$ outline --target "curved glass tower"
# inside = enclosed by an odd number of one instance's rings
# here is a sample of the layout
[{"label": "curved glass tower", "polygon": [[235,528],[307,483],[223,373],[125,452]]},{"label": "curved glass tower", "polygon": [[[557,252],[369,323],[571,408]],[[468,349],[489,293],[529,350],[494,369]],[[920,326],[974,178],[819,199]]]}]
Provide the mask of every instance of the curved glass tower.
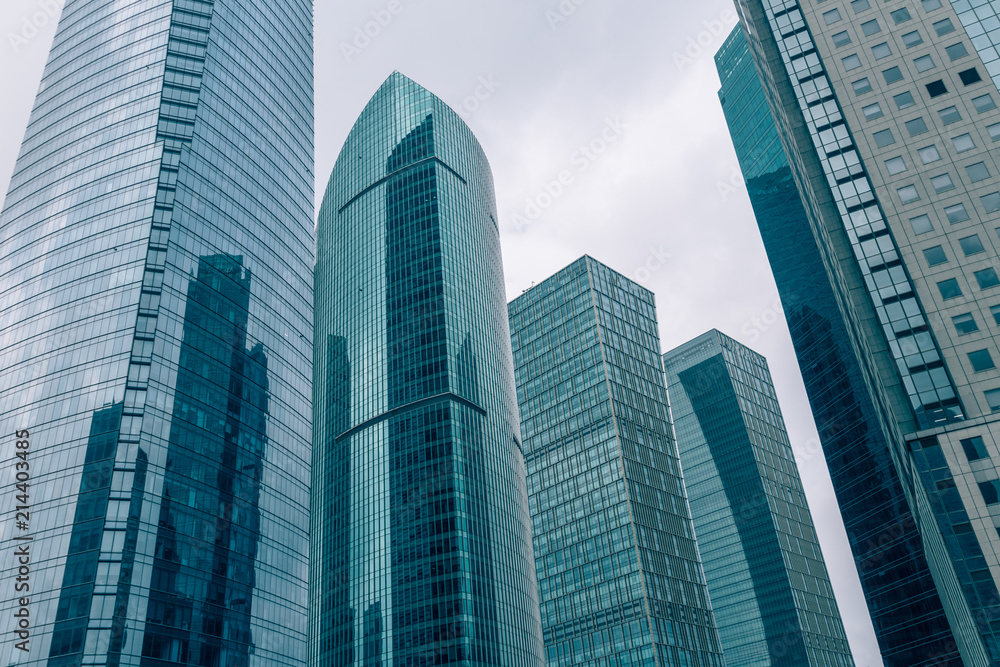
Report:
[{"label": "curved glass tower", "polygon": [[352,130],[334,168],[319,216],[316,274],[314,469],[311,569],[310,664],[318,667],[452,665],[540,666],[544,664],[528,508],[492,176],[482,148],[463,121],[439,99],[396,72],[375,94]]},{"label": "curved glass tower", "polygon": [[[0,662],[25,666],[298,666],[305,663],[310,459],[313,226],[312,3],[294,0],[278,4],[256,0],[67,0],[0,220],[0,428],[3,452],[14,452],[14,432],[28,433],[23,459],[3,458],[3,582],[26,576],[27,590],[3,584],[0,615],[7,620],[26,607],[27,625],[14,643],[5,625]],[[24,487],[14,493],[15,462],[24,462]],[[27,518],[15,517],[16,504],[27,506]]]}]

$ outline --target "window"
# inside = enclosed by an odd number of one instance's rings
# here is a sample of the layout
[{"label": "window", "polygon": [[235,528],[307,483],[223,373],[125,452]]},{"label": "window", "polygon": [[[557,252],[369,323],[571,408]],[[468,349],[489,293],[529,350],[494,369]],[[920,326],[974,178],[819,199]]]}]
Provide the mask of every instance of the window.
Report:
[{"label": "window", "polygon": [[915,186],[911,185],[898,189],[897,192],[902,203],[906,204],[918,201],[920,198],[919,194]]},{"label": "window", "polygon": [[937,34],[940,36],[953,32],[955,29],[953,24],[950,19],[947,18],[940,21],[934,23],[933,26]]},{"label": "window", "polygon": [[950,223],[955,224],[966,221],[970,219],[969,215],[964,204],[961,203],[944,208],[944,211]]},{"label": "window", "polygon": [[918,31],[913,31],[902,35],[901,38],[905,46],[909,48],[923,43],[922,37]]},{"label": "window", "polygon": [[928,215],[924,214],[910,219],[911,226],[915,234],[919,235],[933,230],[933,226]]},{"label": "window", "polygon": [[841,20],[841,16],[838,9],[834,9],[824,13],[823,15],[826,25],[830,25],[835,23]]},{"label": "window", "polygon": [[935,66],[934,62],[930,55],[926,55],[914,59],[914,63],[918,72],[924,72],[934,68]]},{"label": "window", "polygon": [[973,273],[981,289],[988,289],[1000,285],[1000,279],[993,268],[990,268],[979,271]]},{"label": "window", "polygon": [[984,349],[968,353],[969,360],[972,367],[975,372],[980,372],[996,368],[989,351]]},{"label": "window", "polygon": [[951,61],[957,60],[968,55],[968,52],[963,42],[959,42],[959,43],[946,47],[945,51]]},{"label": "window", "polygon": [[936,146],[932,145],[924,148],[918,149],[918,154],[924,164],[929,164],[941,159],[941,156]]},{"label": "window", "polygon": [[878,102],[873,104],[869,105],[862,108],[862,112],[867,120],[873,120],[881,117],[884,115]]},{"label": "window", "polygon": [[942,80],[938,80],[933,82],[926,84],[926,88],[930,97],[933,98],[946,94],[948,91],[946,86]]},{"label": "window", "polygon": [[981,81],[983,79],[976,68],[972,68],[959,72],[959,77],[963,84],[967,86]]},{"label": "window", "polygon": [[886,166],[890,175],[896,175],[907,171],[907,167],[902,157],[896,157],[885,161]]},{"label": "window", "polygon": [[926,123],[922,117],[905,122],[906,129],[911,137],[926,133],[928,130]]},{"label": "window", "polygon": [[977,111],[977,112],[982,113],[996,108],[997,106],[990,95],[986,94],[972,99],[973,104]]},{"label": "window", "polygon": [[902,80],[903,76],[901,71],[899,67],[893,67],[883,71],[883,75],[885,80],[887,84],[891,84]]},{"label": "window", "polygon": [[861,63],[860,59],[857,54],[853,54],[842,59],[842,61],[845,71],[850,71],[861,67]]},{"label": "window", "polygon": [[938,288],[943,299],[947,300],[961,296],[962,292],[956,279],[949,279],[937,283]]},{"label": "window", "polygon": [[992,193],[981,197],[981,201],[987,213],[991,213],[1000,211],[1000,192],[996,193]]},{"label": "window", "polygon": [[985,248],[978,235],[975,234],[958,240],[963,251],[966,256],[977,254],[981,252],[985,252]]},{"label": "window", "polygon": [[973,149],[976,146],[970,134],[966,133],[952,138],[953,145],[959,153]]},{"label": "window", "polygon": [[870,36],[879,33],[881,29],[878,21],[873,19],[873,20],[868,21],[861,24],[862,31],[865,36]]},{"label": "window", "polygon": [[996,141],[1000,140],[1000,122],[989,126],[986,128],[992,140]]},{"label": "window", "polygon": [[870,5],[869,0],[851,0],[851,6],[855,13],[859,13],[868,9],[870,9]]},{"label": "window", "polygon": [[835,46],[838,47],[844,46],[852,42],[850,35],[847,31],[843,31],[833,35],[832,40]]},{"label": "window", "polygon": [[931,267],[947,263],[948,261],[947,257],[943,249],[940,245],[925,249],[923,252],[926,262]]},{"label": "window", "polygon": [[895,140],[891,130],[889,129],[888,129],[873,133],[873,137],[878,147],[882,148],[894,144]]},{"label": "window", "polygon": [[956,330],[962,335],[963,335],[975,332],[979,330],[975,319],[971,313],[964,314],[952,317],[953,324]]},{"label": "window", "polygon": [[979,488],[986,505],[994,505],[1000,503],[1000,481],[996,480],[989,480],[991,481],[979,483]]},{"label": "window", "polygon": [[924,10],[928,12],[932,11],[936,9],[941,8],[942,5],[941,0],[921,0]]},{"label": "window", "polygon": [[891,12],[891,16],[893,19],[894,23],[898,25],[911,19],[911,15],[906,8],[903,8],[898,10]]},{"label": "window", "polygon": [[1000,389],[984,391],[984,395],[992,412],[1000,412]]},{"label": "window", "polygon": [[893,99],[898,109],[901,110],[915,105],[915,101],[911,92],[908,91],[894,96]]},{"label": "window", "polygon": [[931,183],[937,193],[939,193],[954,189],[954,183],[949,173],[947,173],[931,178]]},{"label": "window", "polygon": [[879,44],[872,47],[873,56],[877,59],[881,59],[892,55],[891,49],[887,43],[885,42]]},{"label": "window", "polygon": [[994,318],[996,324],[1000,327],[1000,305],[996,305],[990,307],[991,314]]},{"label": "window", "polygon": [[973,461],[988,458],[988,455],[983,438],[980,436],[973,436],[975,437],[959,440],[964,450],[966,457],[969,461]]},{"label": "window", "polygon": [[981,162],[965,167],[971,181],[975,183],[980,182],[989,178],[990,178],[990,173],[984,162]]},{"label": "window", "polygon": [[867,93],[872,91],[872,87],[869,80],[866,78],[865,78],[852,82],[852,84],[855,94],[859,95]]},{"label": "window", "polygon": [[944,125],[948,125],[961,120],[961,115],[955,106],[951,106],[939,111],[939,115]]}]

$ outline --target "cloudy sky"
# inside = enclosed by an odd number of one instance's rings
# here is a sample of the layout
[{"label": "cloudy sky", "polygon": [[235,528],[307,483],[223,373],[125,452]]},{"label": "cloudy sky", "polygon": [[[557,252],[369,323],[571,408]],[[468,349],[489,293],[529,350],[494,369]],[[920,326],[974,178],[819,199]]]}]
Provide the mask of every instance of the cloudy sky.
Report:
[{"label": "cloudy sky", "polygon": [[[316,186],[321,194],[345,137],[371,95],[394,69],[400,70],[459,110],[483,144],[495,175],[509,298],[587,253],[655,291],[664,352],[715,327],[767,356],[793,444],[800,454],[802,476],[858,667],[878,667],[882,664],[823,458],[814,454],[817,435],[783,318],[775,307],[777,294],[745,189],[731,187],[737,162],[717,98],[718,78],[712,57],[735,22],[731,0],[668,1],[634,3],[615,0],[509,0],[493,3],[459,0],[367,0],[341,3],[321,0],[316,8]],[[55,27],[54,18],[15,51],[8,34],[20,32],[47,0],[6,0],[0,7],[0,61],[5,99],[0,111],[0,192],[6,191]],[[374,38],[358,39],[359,32],[380,12],[386,24]],[[550,184],[562,174],[566,183],[560,192]],[[398,11],[385,20],[390,4]]]}]

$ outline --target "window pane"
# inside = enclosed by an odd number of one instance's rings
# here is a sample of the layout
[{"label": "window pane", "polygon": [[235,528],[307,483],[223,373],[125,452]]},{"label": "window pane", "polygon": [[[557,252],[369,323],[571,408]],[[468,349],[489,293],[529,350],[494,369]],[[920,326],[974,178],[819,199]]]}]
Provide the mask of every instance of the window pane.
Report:
[{"label": "window pane", "polygon": [[862,108],[863,113],[868,120],[873,120],[880,117],[884,115],[879,104],[875,103],[876,104],[869,105]]},{"label": "window pane", "polygon": [[881,31],[880,25],[877,20],[871,20],[861,24],[861,28],[865,36],[870,36],[877,33]]},{"label": "window pane", "polygon": [[952,139],[953,144],[958,152],[963,152],[974,148],[975,146],[974,141],[969,133],[967,133],[953,138]]},{"label": "window pane", "polygon": [[887,84],[891,84],[902,80],[903,76],[901,71],[899,67],[893,67],[883,71],[884,78]]},{"label": "window pane", "polygon": [[893,99],[898,109],[901,110],[915,105],[915,101],[911,92],[908,91],[894,96]]},{"label": "window pane", "polygon": [[978,327],[976,321],[971,313],[967,313],[952,318],[953,324],[956,330],[961,334],[966,334],[978,331]]},{"label": "window pane", "polygon": [[919,194],[915,186],[909,185],[897,190],[900,200],[905,204],[911,203],[920,200]]},{"label": "window pane", "polygon": [[976,68],[972,68],[970,69],[959,72],[959,79],[966,85],[970,85],[978,82],[983,79]]},{"label": "window pane", "polygon": [[872,47],[873,54],[876,59],[881,59],[890,56],[892,52],[888,44],[884,42],[879,44]]},{"label": "window pane", "polygon": [[913,31],[902,35],[902,40],[907,47],[912,47],[923,43],[922,37],[918,31]]},{"label": "window pane", "polygon": [[941,159],[940,153],[936,147],[932,145],[918,150],[918,154],[925,165]]},{"label": "window pane", "polygon": [[950,279],[936,283],[943,299],[948,299],[955,298],[962,295],[962,292],[956,279]]},{"label": "window pane", "polygon": [[1000,140],[1000,123],[998,123],[989,126],[986,128],[994,142]]},{"label": "window pane", "polygon": [[945,94],[948,92],[943,80],[939,80],[926,84],[926,88],[930,97],[934,98]]},{"label": "window pane", "polygon": [[888,146],[896,142],[890,129],[886,129],[872,134],[877,146],[882,147]]},{"label": "window pane", "polygon": [[872,87],[869,80],[866,78],[864,78],[859,80],[852,82],[852,86],[856,94],[860,95],[872,91]]},{"label": "window pane", "polygon": [[928,215],[924,214],[910,219],[910,224],[913,229],[915,234],[922,234],[933,230],[933,226]]},{"label": "window pane", "polygon": [[928,128],[924,119],[921,117],[907,122],[906,121],[905,125],[910,136],[916,136],[924,133],[928,131]]},{"label": "window pane", "polygon": [[830,25],[837,22],[841,20],[841,16],[838,9],[834,9],[824,13],[823,17],[827,25]]},{"label": "window pane", "polygon": [[842,59],[843,66],[846,71],[850,71],[857,68],[861,67],[861,63],[860,59],[855,53]]},{"label": "window pane", "polygon": [[891,12],[891,14],[895,24],[899,24],[911,19],[911,15],[906,8],[904,8]]},{"label": "window pane", "polygon": [[1000,412],[1000,389],[995,389],[984,392],[988,405],[992,412]]},{"label": "window pane", "polygon": [[914,63],[918,72],[924,72],[934,68],[935,65],[933,60],[930,55],[926,55],[914,59]]},{"label": "window pane", "polygon": [[979,182],[987,179],[990,177],[990,173],[984,162],[980,162],[966,167],[967,172],[971,181],[974,182]]},{"label": "window pane", "polygon": [[995,286],[1000,285],[1000,279],[993,268],[989,268],[987,269],[975,272],[974,275],[981,289],[987,289]]},{"label": "window pane", "polygon": [[979,483],[979,487],[985,503],[987,505],[992,505],[1000,503],[1000,482],[991,479],[990,481]]},{"label": "window pane", "polygon": [[988,455],[983,438],[980,436],[975,436],[971,438],[960,440],[966,456],[969,461],[979,460],[988,458]]},{"label": "window pane", "polygon": [[924,250],[923,253],[928,266],[934,266],[947,263],[947,257],[941,245],[938,245]]},{"label": "window pane", "polygon": [[975,234],[958,240],[965,255],[967,256],[986,251],[978,235]]},{"label": "window pane", "polygon": [[946,173],[935,177],[931,178],[931,182],[936,192],[940,193],[955,188],[954,184],[950,175]]},{"label": "window pane", "polygon": [[855,13],[859,13],[870,8],[869,0],[852,0],[851,5]]},{"label": "window pane", "polygon": [[850,36],[847,31],[843,31],[833,35],[832,40],[835,46],[840,47],[848,44],[852,41]]},{"label": "window pane", "polygon": [[957,60],[969,54],[963,42],[959,42],[959,43],[946,47],[945,50],[951,61]]},{"label": "window pane", "polygon": [[931,11],[940,8],[942,5],[941,0],[922,0],[922,4],[925,11]]},{"label": "window pane", "polygon": [[1000,211],[1000,192],[997,193],[993,193],[980,197],[981,201],[987,213],[990,213]]},{"label": "window pane", "polygon": [[977,111],[981,113],[996,108],[996,105],[989,93],[972,99],[972,101]]},{"label": "window pane", "polygon": [[943,123],[947,125],[961,120],[961,116],[956,107],[952,106],[939,111],[939,115]]},{"label": "window pane", "polygon": [[991,313],[994,318],[996,324],[1000,327],[1000,305],[990,306]]},{"label": "window pane", "polygon": [[971,219],[964,204],[959,203],[945,208],[944,211],[950,223],[955,224]]},{"label": "window pane", "polygon": [[935,30],[939,36],[947,34],[954,31],[955,29],[950,19],[945,19],[932,24]]}]

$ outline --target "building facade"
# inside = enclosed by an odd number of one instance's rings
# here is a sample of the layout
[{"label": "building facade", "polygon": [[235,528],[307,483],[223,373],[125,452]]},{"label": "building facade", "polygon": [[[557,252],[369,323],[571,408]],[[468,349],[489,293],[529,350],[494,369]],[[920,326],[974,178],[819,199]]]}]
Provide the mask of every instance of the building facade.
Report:
[{"label": "building facade", "polygon": [[996,367],[1000,280],[997,275],[1000,215],[1000,171],[995,143],[1000,135],[996,10],[993,4],[928,0],[917,2],[742,0],[737,5],[818,248],[872,396],[886,414],[890,452],[923,542],[925,554],[964,665],[1000,665],[1000,559],[1000,503],[996,460],[1000,453],[1000,371]]},{"label": "building facade", "polygon": [[[0,221],[0,433],[30,432],[25,505],[30,505],[30,521],[15,522],[14,501],[4,507],[3,535],[29,545],[29,624],[23,649],[4,636],[2,664],[67,666],[304,665],[306,656],[311,403],[313,122],[311,5],[297,0],[282,3],[188,0],[136,2],[66,1]],[[0,614],[7,618],[26,604],[5,587]],[[14,490],[14,465],[4,474],[4,488]],[[20,570],[4,559],[5,581]]]},{"label": "building facade", "polygon": [[694,532],[671,425],[653,294],[590,257],[584,257],[514,300],[509,307],[540,594],[548,666],[616,665],[721,667],[724,663]]},{"label": "building facade", "polygon": [[738,25],[715,57],[722,84],[720,99],[769,259],[855,561],[885,666],[906,667],[926,663],[930,655],[938,666],[962,664],[927,561],[919,531],[890,452],[888,417],[870,394],[863,366],[852,351],[851,338],[817,245],[742,27]]},{"label": "building facade", "polygon": [[749,667],[854,667],[850,649],[765,358],[714,329],[663,355],[676,436],[696,534],[727,664]]},{"label": "building facade", "polygon": [[320,211],[316,267],[315,410],[310,664],[318,667],[446,664],[538,667],[544,663],[525,480],[492,176],[481,146],[461,119],[437,97],[395,72],[373,97],[352,130],[336,164]]}]

